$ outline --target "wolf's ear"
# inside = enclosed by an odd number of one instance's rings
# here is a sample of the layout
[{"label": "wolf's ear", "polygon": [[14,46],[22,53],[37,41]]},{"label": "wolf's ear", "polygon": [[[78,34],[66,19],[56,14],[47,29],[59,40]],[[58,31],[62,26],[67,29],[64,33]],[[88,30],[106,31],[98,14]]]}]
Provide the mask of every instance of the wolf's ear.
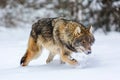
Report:
[{"label": "wolf's ear", "polygon": [[91,34],[93,32],[93,28],[92,25],[88,27],[88,30]]},{"label": "wolf's ear", "polygon": [[75,34],[79,34],[81,31],[80,27],[78,27],[80,26],[76,27],[75,32]]},{"label": "wolf's ear", "polygon": [[55,23],[58,21],[63,19],[63,17],[59,17],[55,19],[53,19],[52,24],[52,26],[55,26]]}]

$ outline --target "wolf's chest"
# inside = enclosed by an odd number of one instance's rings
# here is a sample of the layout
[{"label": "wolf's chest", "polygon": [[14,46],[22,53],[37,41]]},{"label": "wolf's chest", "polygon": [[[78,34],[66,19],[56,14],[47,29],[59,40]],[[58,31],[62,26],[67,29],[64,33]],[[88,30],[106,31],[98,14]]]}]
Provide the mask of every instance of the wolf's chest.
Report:
[{"label": "wolf's chest", "polygon": [[60,45],[56,44],[55,44],[53,39],[47,40],[41,36],[39,36],[38,43],[38,44],[42,45],[42,47],[47,49],[48,50],[53,53],[59,53],[61,48]]},{"label": "wolf's chest", "polygon": [[50,41],[49,42],[42,44],[42,46],[51,52],[55,54],[60,53],[60,48],[61,50],[60,46],[57,45]]}]

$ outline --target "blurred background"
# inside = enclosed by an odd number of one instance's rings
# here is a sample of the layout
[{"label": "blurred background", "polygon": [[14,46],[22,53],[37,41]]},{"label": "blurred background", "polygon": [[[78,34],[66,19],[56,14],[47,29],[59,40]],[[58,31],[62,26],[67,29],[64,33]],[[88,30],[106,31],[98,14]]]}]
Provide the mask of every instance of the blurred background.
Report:
[{"label": "blurred background", "polygon": [[22,28],[27,27],[26,24],[32,24],[37,20],[41,18],[55,17],[59,17],[61,16],[67,18],[65,19],[70,19],[78,21],[86,26],[93,25],[94,29],[94,31],[99,30],[97,29],[102,29],[104,33],[111,31],[115,31],[120,32],[120,0],[0,0],[0,27],[5,27],[9,28],[22,27]]}]

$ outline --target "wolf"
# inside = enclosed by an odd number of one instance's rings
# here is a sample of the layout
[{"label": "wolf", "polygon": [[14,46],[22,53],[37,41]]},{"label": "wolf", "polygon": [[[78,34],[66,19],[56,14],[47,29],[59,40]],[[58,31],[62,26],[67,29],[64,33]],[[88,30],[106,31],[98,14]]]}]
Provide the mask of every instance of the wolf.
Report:
[{"label": "wolf", "polygon": [[91,47],[95,40],[95,39],[91,31],[92,27],[93,26],[86,27],[82,24],[72,20],[68,20],[60,17],[61,18],[44,18],[39,20],[32,25],[32,29],[30,33],[30,36],[28,42],[28,46],[26,52],[23,57],[22,57],[20,62],[21,66],[27,66],[31,60],[32,60],[39,57],[41,55],[43,48],[46,48],[50,52],[48,57],[46,61],[46,63],[50,63],[53,59],[56,54],[60,55],[61,64],[62,63],[67,63],[71,65],[75,65],[78,64],[78,61],[71,57],[71,54],[74,52],[84,52],[86,54],[90,54],[91,52]]}]

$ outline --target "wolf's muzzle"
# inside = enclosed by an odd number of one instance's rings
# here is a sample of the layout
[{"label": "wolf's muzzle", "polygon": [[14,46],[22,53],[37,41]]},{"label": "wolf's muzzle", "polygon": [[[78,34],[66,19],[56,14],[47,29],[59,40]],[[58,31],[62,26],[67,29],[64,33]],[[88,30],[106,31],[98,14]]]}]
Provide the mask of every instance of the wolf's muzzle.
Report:
[{"label": "wolf's muzzle", "polygon": [[90,50],[84,52],[86,53],[84,54],[88,55],[92,53],[92,51]]}]

